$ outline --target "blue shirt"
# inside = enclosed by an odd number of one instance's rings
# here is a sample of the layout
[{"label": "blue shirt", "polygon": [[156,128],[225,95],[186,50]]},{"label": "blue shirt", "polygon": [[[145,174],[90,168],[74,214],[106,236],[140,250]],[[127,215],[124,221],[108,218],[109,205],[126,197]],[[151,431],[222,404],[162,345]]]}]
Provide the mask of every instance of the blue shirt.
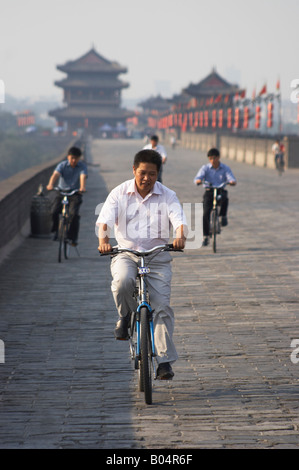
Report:
[{"label": "blue shirt", "polygon": [[217,169],[213,168],[211,163],[204,165],[200,168],[197,174],[194,179],[194,183],[196,184],[196,180],[200,179],[205,182],[202,184],[206,187],[212,186],[218,187],[224,183],[233,182],[237,182],[229,166],[226,165],[221,162]]},{"label": "blue shirt", "polygon": [[63,160],[65,161],[60,162],[55,169],[61,175],[59,179],[58,186],[60,189],[65,191],[69,190],[80,189],[80,175],[83,174],[87,175],[88,174],[86,165],[83,161],[79,160],[76,166],[72,168],[68,160]]}]

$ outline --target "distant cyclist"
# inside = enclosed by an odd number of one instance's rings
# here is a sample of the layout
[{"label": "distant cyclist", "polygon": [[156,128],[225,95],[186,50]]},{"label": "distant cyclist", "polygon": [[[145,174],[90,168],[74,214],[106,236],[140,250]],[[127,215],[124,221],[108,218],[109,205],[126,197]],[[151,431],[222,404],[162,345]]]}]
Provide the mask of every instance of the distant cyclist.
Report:
[{"label": "distant cyclist", "polygon": [[[203,165],[199,170],[194,179],[194,183],[198,185],[202,183],[206,189],[203,199],[203,233],[204,237],[203,242],[203,246],[207,246],[209,242],[210,222],[210,215],[213,204],[213,190],[210,189],[210,186],[218,187],[224,183],[232,185],[236,185],[236,180],[229,166],[226,165],[220,162],[220,151],[216,148],[211,148],[208,152],[207,156],[208,156],[210,163]],[[228,225],[227,215],[229,199],[228,199],[226,189],[221,190],[220,216],[222,217],[221,222],[222,227]]]},{"label": "distant cyclist", "polygon": [[272,148],[272,152],[274,156],[276,169],[281,171],[284,167],[284,156],[285,148],[283,144],[277,139],[273,145]]},{"label": "distant cyclist", "polygon": [[157,135],[153,135],[150,139],[150,143],[144,146],[143,149],[151,149],[157,151],[160,155],[162,159],[162,163],[158,176],[157,181],[162,183],[162,176],[163,166],[166,162],[167,158],[167,154],[165,149],[164,146],[159,143],[159,139]]},{"label": "distant cyclist", "polygon": [[[79,232],[79,209],[82,202],[82,195],[86,190],[86,179],[88,174],[86,165],[80,158],[82,154],[81,150],[77,147],[71,147],[68,152],[67,159],[57,165],[51,177],[47,186],[48,191],[53,190],[56,182],[58,179],[58,188],[64,192],[70,192],[77,189],[78,192],[69,197],[69,203],[70,225],[68,237],[72,245],[76,246]],[[57,239],[58,223],[61,210],[61,202],[63,197],[58,191],[52,205],[52,232],[54,232],[54,240]]]}]

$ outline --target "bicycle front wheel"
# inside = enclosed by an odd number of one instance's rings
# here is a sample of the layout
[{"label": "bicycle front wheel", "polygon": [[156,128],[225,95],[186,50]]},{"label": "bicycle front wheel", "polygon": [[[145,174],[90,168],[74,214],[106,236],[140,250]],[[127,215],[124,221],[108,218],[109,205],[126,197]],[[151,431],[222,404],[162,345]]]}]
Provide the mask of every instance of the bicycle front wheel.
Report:
[{"label": "bicycle front wheel", "polygon": [[58,236],[59,245],[58,248],[58,262],[61,262],[62,256],[62,250],[64,242],[64,220],[61,214],[59,217]]},{"label": "bicycle front wheel", "polygon": [[213,252],[216,253],[216,244],[217,226],[217,215],[216,210],[213,210],[212,213],[212,228],[213,246]]},{"label": "bicycle front wheel", "polygon": [[152,404],[152,362],[151,341],[151,337],[149,325],[148,311],[147,307],[142,307],[140,310],[140,375],[140,379],[142,387],[144,392],[146,404]]},{"label": "bicycle front wheel", "polygon": [[66,260],[69,256],[69,253],[70,245],[69,245],[67,237],[68,233],[68,228],[69,226],[67,220],[65,220],[64,227],[64,256]]}]

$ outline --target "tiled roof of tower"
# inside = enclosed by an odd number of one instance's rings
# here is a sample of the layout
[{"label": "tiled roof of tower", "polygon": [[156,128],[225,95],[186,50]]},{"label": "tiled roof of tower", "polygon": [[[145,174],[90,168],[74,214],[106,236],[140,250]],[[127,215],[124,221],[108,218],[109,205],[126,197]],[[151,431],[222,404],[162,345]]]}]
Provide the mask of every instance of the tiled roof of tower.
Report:
[{"label": "tiled roof of tower", "polygon": [[205,78],[196,84],[191,83],[188,87],[183,90],[187,94],[192,96],[196,96],[209,95],[217,93],[236,93],[239,89],[238,85],[230,83],[224,79],[217,73],[214,68],[211,73]]},{"label": "tiled roof of tower", "polygon": [[59,70],[67,73],[76,72],[91,72],[114,73],[116,74],[121,73],[127,73],[127,68],[121,65],[116,62],[112,62],[108,60],[96,52],[94,48],[93,48],[85,54],[79,58],[73,61],[69,61],[62,65],[58,65],[57,68]]}]

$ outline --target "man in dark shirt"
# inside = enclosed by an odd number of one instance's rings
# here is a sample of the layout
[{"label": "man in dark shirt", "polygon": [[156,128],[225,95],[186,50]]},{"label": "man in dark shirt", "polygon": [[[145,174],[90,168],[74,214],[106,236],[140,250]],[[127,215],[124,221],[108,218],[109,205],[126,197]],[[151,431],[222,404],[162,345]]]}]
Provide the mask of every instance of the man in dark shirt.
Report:
[{"label": "man in dark shirt", "polygon": [[[58,164],[51,177],[47,186],[48,191],[53,190],[56,182],[59,178],[58,185],[59,189],[64,192],[70,192],[76,189],[79,191],[68,198],[69,202],[70,226],[68,236],[74,246],[77,246],[77,241],[79,229],[79,208],[82,201],[82,193],[86,191],[87,168],[84,162],[80,161],[81,151],[78,147],[71,147],[68,152],[67,159]],[[57,239],[58,224],[59,216],[61,209],[61,201],[63,197],[58,191],[53,203],[52,208],[52,232],[55,232],[54,239]]]}]

